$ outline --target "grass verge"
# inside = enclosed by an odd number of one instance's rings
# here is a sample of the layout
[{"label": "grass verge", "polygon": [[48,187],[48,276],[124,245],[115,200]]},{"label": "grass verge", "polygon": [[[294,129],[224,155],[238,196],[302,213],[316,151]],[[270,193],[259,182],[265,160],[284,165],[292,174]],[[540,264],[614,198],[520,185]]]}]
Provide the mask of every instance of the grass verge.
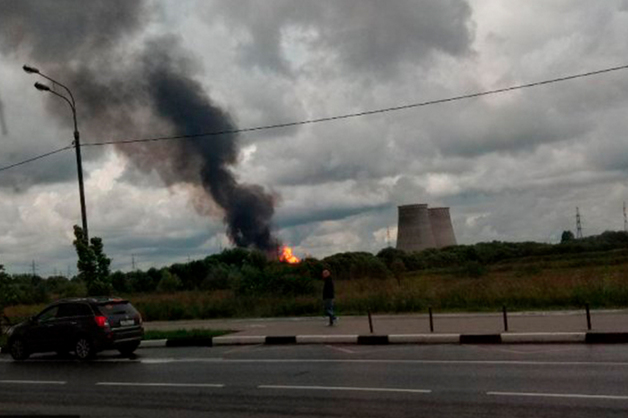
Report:
[{"label": "grass verge", "polygon": [[149,331],[145,331],[144,340],[158,340],[160,339],[177,340],[204,338],[217,337],[236,332],[231,330],[220,330],[198,329],[187,330],[183,329],[178,330],[164,331],[153,330]]},{"label": "grass verge", "polygon": [[[336,304],[339,315],[363,315],[369,310],[373,313],[425,313],[431,306],[435,312],[500,312],[504,305],[512,312],[530,310],[580,309],[587,303],[593,309],[628,308],[628,255],[615,251],[601,254],[562,255],[554,258],[532,257],[485,266],[476,271],[466,266],[453,265],[449,268],[404,273],[397,279],[360,278],[336,281]],[[165,293],[120,295],[129,299],[141,313],[145,321],[166,321],[196,319],[307,316],[322,316],[323,309],[321,297],[321,281],[315,283],[319,288],[315,294],[295,297],[276,292],[272,294],[241,295],[231,289],[210,291],[184,291]],[[40,311],[43,305],[20,305],[5,308],[5,312],[13,323]],[[200,334],[200,338],[213,334]]]}]

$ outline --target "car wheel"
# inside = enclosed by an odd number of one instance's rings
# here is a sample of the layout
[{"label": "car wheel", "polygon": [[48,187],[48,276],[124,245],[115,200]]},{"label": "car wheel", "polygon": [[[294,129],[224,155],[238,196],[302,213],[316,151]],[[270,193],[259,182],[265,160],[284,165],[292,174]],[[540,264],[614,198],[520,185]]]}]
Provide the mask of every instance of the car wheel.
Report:
[{"label": "car wheel", "polygon": [[122,355],[127,356],[131,356],[138,347],[139,346],[139,342],[135,343],[130,343],[123,345],[118,348],[118,350]]},{"label": "car wheel", "polygon": [[76,342],[74,350],[77,357],[81,360],[87,360],[93,358],[95,355],[95,350],[91,340],[86,337],[79,337]]},{"label": "car wheel", "polygon": [[19,361],[27,359],[29,356],[25,343],[22,339],[17,338],[12,340],[10,344],[9,349],[11,355],[13,359]]}]

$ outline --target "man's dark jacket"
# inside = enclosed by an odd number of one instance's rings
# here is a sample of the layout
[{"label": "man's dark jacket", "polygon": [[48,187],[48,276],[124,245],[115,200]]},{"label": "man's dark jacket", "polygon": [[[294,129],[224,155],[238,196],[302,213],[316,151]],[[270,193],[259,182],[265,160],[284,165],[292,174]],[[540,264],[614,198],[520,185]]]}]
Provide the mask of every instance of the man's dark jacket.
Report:
[{"label": "man's dark jacket", "polygon": [[331,275],[330,277],[324,278],[323,297],[323,299],[334,299],[335,297],[334,286]]}]

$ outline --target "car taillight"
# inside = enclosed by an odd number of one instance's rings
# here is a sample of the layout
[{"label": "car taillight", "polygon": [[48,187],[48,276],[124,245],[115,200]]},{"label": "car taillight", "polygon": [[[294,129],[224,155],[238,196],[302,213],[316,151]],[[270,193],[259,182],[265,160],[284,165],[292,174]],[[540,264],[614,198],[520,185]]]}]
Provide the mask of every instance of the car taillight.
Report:
[{"label": "car taillight", "polygon": [[97,325],[102,328],[106,328],[109,327],[109,323],[106,317],[104,316],[95,316],[94,318]]}]

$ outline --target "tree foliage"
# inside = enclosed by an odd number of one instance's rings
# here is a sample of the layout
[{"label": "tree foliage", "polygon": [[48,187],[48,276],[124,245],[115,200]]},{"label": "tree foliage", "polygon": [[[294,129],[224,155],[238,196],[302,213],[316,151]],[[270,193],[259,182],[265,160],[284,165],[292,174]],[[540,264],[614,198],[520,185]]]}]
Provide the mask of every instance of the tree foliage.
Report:
[{"label": "tree foliage", "polygon": [[566,243],[575,239],[574,233],[568,230],[564,230],[561,236],[561,243]]},{"label": "tree foliage", "polygon": [[[264,295],[282,297],[292,297],[304,295],[318,295],[321,289],[320,275],[324,268],[331,269],[337,280],[352,280],[396,278],[400,283],[406,272],[429,271],[442,271],[463,277],[482,277],[493,266],[505,261],[532,258],[548,259],[557,258],[564,259],[563,255],[591,253],[628,248],[628,233],[608,231],[596,236],[570,240],[555,245],[535,242],[501,242],[497,241],[412,252],[406,252],[389,247],[381,250],[376,255],[366,252],[347,252],[335,254],[324,259],[306,258],[296,265],[283,263],[259,251],[236,248],[186,263],[178,263],[160,268],[151,268],[145,271],[116,272],[110,274],[110,259],[106,257],[101,238],[93,238],[88,245],[80,228],[75,226],[75,246],[78,257],[79,275],[72,280],[59,276],[43,279],[38,276],[19,274],[10,276],[0,265],[0,307],[18,304],[44,303],[58,297],[93,295],[106,295],[113,291],[122,294],[187,291],[230,291],[239,296]],[[525,275],[537,274],[540,267],[520,272]]]},{"label": "tree foliage", "polygon": [[110,268],[111,259],[104,254],[104,249],[102,239],[98,237],[92,237],[88,243],[83,229],[75,224],[74,229],[75,239],[73,243],[78,256],[77,267],[79,272],[78,278],[86,284],[88,296],[97,296],[110,295],[113,289],[110,280]]}]

